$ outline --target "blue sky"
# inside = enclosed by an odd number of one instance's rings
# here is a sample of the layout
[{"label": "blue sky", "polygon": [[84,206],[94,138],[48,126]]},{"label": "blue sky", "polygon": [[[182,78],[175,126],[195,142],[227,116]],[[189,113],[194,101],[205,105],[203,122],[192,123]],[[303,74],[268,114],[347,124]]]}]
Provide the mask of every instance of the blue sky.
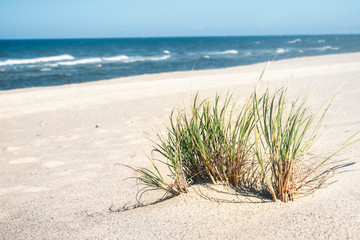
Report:
[{"label": "blue sky", "polygon": [[360,33],[360,0],[250,0],[246,1],[236,0],[136,0],[0,0],[0,38],[77,38],[100,37],[145,37],[168,36],[217,36],[240,35],[281,35],[304,34],[334,34]]}]

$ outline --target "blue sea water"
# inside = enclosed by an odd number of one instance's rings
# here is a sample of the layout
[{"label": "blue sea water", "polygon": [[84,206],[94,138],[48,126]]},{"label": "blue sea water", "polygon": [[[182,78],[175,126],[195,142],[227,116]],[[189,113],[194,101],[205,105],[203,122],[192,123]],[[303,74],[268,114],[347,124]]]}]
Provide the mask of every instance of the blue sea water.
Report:
[{"label": "blue sea water", "polygon": [[152,38],[91,39],[26,40],[0,40],[0,90],[14,89],[18,88],[67,84],[109,79],[119,77],[163,72],[221,68],[233,66],[243,65],[272,60],[275,56],[279,59],[329,54],[356,52],[360,52],[360,35],[312,35],[306,36],[299,36],[210,37]]}]

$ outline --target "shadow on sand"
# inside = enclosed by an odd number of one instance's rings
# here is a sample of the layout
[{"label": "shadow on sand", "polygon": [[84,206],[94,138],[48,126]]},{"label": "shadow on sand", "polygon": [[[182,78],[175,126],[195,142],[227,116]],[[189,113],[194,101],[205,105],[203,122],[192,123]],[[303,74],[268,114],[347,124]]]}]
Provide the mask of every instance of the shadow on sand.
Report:
[{"label": "shadow on sand", "polygon": [[[238,188],[221,184],[214,184],[209,180],[202,180],[191,186],[189,191],[194,193],[198,196],[204,199],[220,203],[246,203],[257,204],[273,202],[270,192],[266,188],[255,186],[251,184],[245,187]],[[343,170],[355,164],[357,162],[351,162],[337,161],[333,166],[321,172],[315,177],[308,181],[306,187],[302,187],[302,194],[299,194],[298,198],[306,196],[311,194],[318,189],[326,187],[336,182],[337,181],[327,182],[328,179],[332,177],[335,173],[340,174],[357,170]],[[139,208],[155,205],[177,196],[169,196],[166,194],[159,199],[145,204],[139,202],[135,204],[126,204],[118,208],[113,205],[110,206],[108,210],[112,213],[118,213],[136,209]]]}]

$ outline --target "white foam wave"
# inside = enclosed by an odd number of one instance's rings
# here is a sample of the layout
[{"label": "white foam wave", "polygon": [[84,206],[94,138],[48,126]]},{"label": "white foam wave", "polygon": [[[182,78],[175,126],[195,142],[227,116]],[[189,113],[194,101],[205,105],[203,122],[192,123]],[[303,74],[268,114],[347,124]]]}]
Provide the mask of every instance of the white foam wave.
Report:
[{"label": "white foam wave", "polygon": [[340,49],[337,47],[333,47],[329,45],[327,46],[316,48],[314,49],[321,51],[332,50],[336,50]]},{"label": "white foam wave", "polygon": [[107,58],[103,58],[103,60],[108,61],[118,61],[126,63],[129,63],[141,61],[158,61],[165,60],[171,57],[169,56],[171,55],[157,56],[153,57],[149,57],[137,56],[129,57],[125,55],[121,55],[119,56],[111,57]]},{"label": "white foam wave", "polygon": [[89,59],[84,59],[72,61],[67,61],[59,62],[52,64],[47,64],[47,66],[56,66],[63,65],[67,66],[74,65],[82,64],[97,63],[102,61],[102,59],[100,58],[87,58]]},{"label": "white foam wave", "polygon": [[32,64],[44,62],[50,62],[66,60],[73,60],[74,58],[73,56],[66,54],[64,55],[55,56],[47,57],[36,58],[28,59],[9,59],[5,61],[1,61],[0,64],[0,66],[10,65],[27,64]]},{"label": "white foam wave", "polygon": [[208,55],[203,55],[203,58],[208,59],[211,57]]},{"label": "white foam wave", "polygon": [[301,42],[301,40],[302,39],[298,38],[290,41],[288,41],[289,44],[293,44],[299,42]]},{"label": "white foam wave", "polygon": [[324,43],[326,41],[324,40],[319,40],[316,42],[320,43]]},{"label": "white foam wave", "polygon": [[169,56],[171,55],[163,55],[165,56],[151,57],[135,57],[132,59],[130,59],[130,62],[141,61],[158,61],[165,60],[171,57]]},{"label": "white foam wave", "polygon": [[281,54],[289,51],[288,50],[288,49],[281,48],[277,48],[276,51],[276,53]]},{"label": "white foam wave", "polygon": [[163,53],[168,54],[170,54],[170,51],[168,50],[164,50]]},{"label": "white foam wave", "polygon": [[238,51],[236,50],[229,50],[220,52],[218,53],[222,54],[238,54]]},{"label": "white foam wave", "polygon": [[165,60],[171,57],[170,56],[170,55],[159,56],[147,57],[139,56],[135,56],[129,57],[125,55],[121,55],[117,56],[110,57],[96,58],[88,58],[71,61],[63,61],[52,63],[48,63],[44,65],[47,66],[53,67],[62,66],[67,66],[83,64],[91,64],[98,63],[97,67],[101,67],[103,66],[99,63],[108,62],[118,62],[129,63],[141,61],[158,61]]},{"label": "white foam wave", "polygon": [[51,71],[51,69],[49,68],[43,68],[39,71]]},{"label": "white foam wave", "polygon": [[236,50],[225,50],[227,51],[223,51],[211,52],[207,54],[209,55],[223,55],[234,54],[238,54],[238,51]]},{"label": "white foam wave", "polygon": [[110,57],[106,57],[102,58],[103,60],[108,61],[121,61],[128,60],[129,58],[128,56],[124,55],[120,55],[118,56]]}]

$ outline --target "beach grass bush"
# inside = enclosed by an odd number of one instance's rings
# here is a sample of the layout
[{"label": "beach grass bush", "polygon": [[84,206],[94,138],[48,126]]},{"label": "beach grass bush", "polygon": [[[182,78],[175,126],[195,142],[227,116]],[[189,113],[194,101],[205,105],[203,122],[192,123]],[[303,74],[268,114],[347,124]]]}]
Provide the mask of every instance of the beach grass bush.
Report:
[{"label": "beach grass bush", "polygon": [[[263,176],[263,180],[274,201],[278,199],[284,202],[293,201],[298,194],[308,183],[312,183],[317,176],[311,176],[315,171],[341,150],[360,140],[355,138],[358,132],[351,136],[343,143],[330,155],[323,160],[319,159],[313,166],[307,167],[306,157],[312,147],[319,137],[319,132],[322,126],[324,118],[334,98],[331,99],[315,112],[310,111],[310,106],[307,95],[300,100],[300,96],[290,102],[286,102],[286,88],[282,87],[271,94],[267,88],[262,96],[258,96],[255,90],[253,96],[253,109],[255,117],[254,138],[255,144],[253,149],[257,159]],[[329,169],[325,169],[322,173],[326,172]]]},{"label": "beach grass bush", "polygon": [[307,96],[300,101],[298,98],[290,104],[289,110],[286,106],[286,89],[282,88],[270,94],[268,88],[263,95],[259,97],[255,93],[253,99],[253,108],[256,118],[256,127],[254,128],[255,138],[255,146],[254,151],[268,188],[274,200],[279,199],[284,202],[294,199],[299,188],[302,185],[301,178],[303,174],[301,167],[303,166],[304,157],[316,141],[321,126],[325,115],[331,103],[328,104],[323,111],[318,111],[314,113],[310,112],[307,103]]},{"label": "beach grass bush", "polygon": [[[293,201],[299,192],[303,190],[306,185],[313,182],[319,174],[315,174],[316,170],[341,150],[359,140],[355,138],[359,131],[349,138],[337,149],[325,159],[320,159],[308,168],[304,168],[307,164],[306,155],[317,140],[325,115],[331,104],[332,100],[313,113],[310,109],[307,96],[302,98],[298,97],[292,101],[287,101],[286,87],[271,92],[268,88],[260,95],[256,87],[250,97],[239,107],[239,101],[232,101],[232,95],[228,94],[223,100],[218,94],[212,102],[209,98],[201,101],[198,94],[194,97],[191,110],[187,112],[185,108],[170,112],[170,126],[166,128],[166,134],[158,133],[153,152],[158,158],[151,158],[153,169],[129,167],[139,173],[135,178],[144,186],[138,193],[138,201],[145,192],[160,189],[164,190],[166,195],[174,196],[188,192],[189,186],[202,180],[207,180],[213,183],[220,183],[237,188],[257,190],[259,192],[268,192],[274,201],[279,200],[284,202]],[[165,178],[156,164],[161,164],[167,167],[169,171]]]},{"label": "beach grass bush", "polygon": [[[250,183],[254,176],[252,169],[257,166],[254,163],[254,155],[252,149],[251,134],[255,125],[251,99],[248,99],[240,111],[234,116],[235,109],[236,105],[231,102],[232,96],[228,94],[222,102],[220,96],[216,96],[212,103],[208,98],[200,102],[198,94],[194,98],[191,111],[187,112],[185,108],[179,109],[177,113],[172,111],[170,115],[170,127],[166,128],[167,135],[157,134],[159,141],[154,141],[155,145],[153,151],[162,157],[162,159],[152,159],[154,171],[143,168],[131,168],[141,175],[136,179],[141,183],[145,184],[145,188],[140,190],[139,197],[146,191],[157,189],[162,189],[172,195],[177,195],[183,192],[187,192],[190,185],[200,180],[209,180],[214,183],[222,183],[227,185],[231,185],[236,187]],[[172,184],[166,182],[157,167],[155,161],[168,167]]]},{"label": "beach grass bush", "polygon": [[241,110],[234,119],[234,105],[230,106],[231,96],[227,95],[223,103],[220,103],[220,97],[216,96],[213,105],[209,100],[199,101],[198,96],[194,98],[193,106],[190,114],[187,114],[185,109],[181,110],[176,118],[172,112],[170,119],[171,127],[167,129],[168,135],[164,138],[159,135],[160,143],[153,149],[170,161],[169,168],[172,173],[175,177],[175,181],[179,188],[185,190],[187,186],[200,179],[204,180],[208,179],[215,183],[238,186],[239,182],[243,181],[249,170],[249,163],[251,163],[251,150],[250,137],[254,124],[254,115],[251,109],[251,101],[246,102]]}]

